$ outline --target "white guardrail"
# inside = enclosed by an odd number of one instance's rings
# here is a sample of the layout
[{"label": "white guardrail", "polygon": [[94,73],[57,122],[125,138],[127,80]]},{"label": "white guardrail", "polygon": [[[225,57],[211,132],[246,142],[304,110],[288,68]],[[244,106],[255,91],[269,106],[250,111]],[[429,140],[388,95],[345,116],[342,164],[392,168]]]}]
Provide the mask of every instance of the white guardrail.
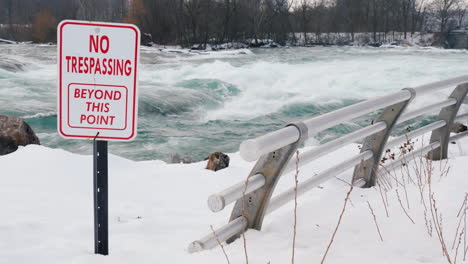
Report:
[{"label": "white guardrail", "polygon": [[[426,146],[416,150],[410,155],[405,156],[386,165],[385,170],[394,169],[415,158],[424,155],[434,160],[446,159],[449,142],[458,140],[468,135],[468,131],[449,137],[454,123],[468,119],[468,113],[457,115],[468,91],[468,75],[458,77],[412,88],[406,88],[398,92],[365,101],[352,105],[297,123],[289,125],[281,129],[256,138],[244,141],[240,146],[240,155],[247,161],[257,161],[249,176],[247,181],[239,183],[209,197],[208,206],[211,211],[218,212],[222,210],[228,205],[235,202],[229,223],[215,231],[216,236],[212,233],[201,239],[191,243],[188,249],[190,253],[213,248],[219,243],[232,241],[239,237],[244,230],[251,228],[260,230],[264,216],[270,213],[294,199],[294,188],[272,197],[274,189],[281,175],[296,170],[296,160],[291,158],[299,147],[308,137],[326,129],[377,110],[383,109],[379,117],[373,124],[321,145],[300,155],[298,166],[302,166],[315,160],[319,157],[359,140],[364,140],[361,153],[328,169],[298,185],[297,194],[301,195],[322,183],[347,170],[354,167],[353,184],[360,187],[372,187],[382,169],[379,166],[384,150],[398,146],[410,139],[432,131],[430,143]],[[440,111],[437,120],[427,125],[388,141],[390,133],[396,125],[425,114],[433,114]],[[415,97],[451,87],[455,87],[448,99],[405,113],[407,107]]]}]

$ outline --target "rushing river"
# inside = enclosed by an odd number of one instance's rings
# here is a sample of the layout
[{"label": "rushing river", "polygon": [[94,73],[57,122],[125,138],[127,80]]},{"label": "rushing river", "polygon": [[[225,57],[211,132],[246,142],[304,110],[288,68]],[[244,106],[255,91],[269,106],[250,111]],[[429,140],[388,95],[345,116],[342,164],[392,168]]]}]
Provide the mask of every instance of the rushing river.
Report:
[{"label": "rushing river", "polygon": [[[196,53],[161,51],[155,48],[143,48],[141,52],[139,114],[138,136],[136,140],[126,143],[110,143],[110,153],[136,160],[167,159],[171,154],[178,153],[180,157],[189,156],[198,161],[215,151],[236,152],[241,141],[282,127],[291,122],[308,118],[357,102],[404,88],[468,73],[468,52],[427,48],[318,47],[309,48],[259,49],[226,52]],[[92,142],[87,140],[62,139],[57,132],[56,98],[57,92],[56,46],[30,45],[0,45],[0,114],[13,115],[25,118],[37,134],[43,145],[55,148],[62,148],[73,152],[90,154],[92,150]],[[319,133],[306,143],[311,145],[326,141],[369,124],[376,115],[372,114],[346,123]],[[414,106],[419,106],[448,95],[448,90],[418,100]],[[413,121],[412,127],[423,125],[430,116]]]}]

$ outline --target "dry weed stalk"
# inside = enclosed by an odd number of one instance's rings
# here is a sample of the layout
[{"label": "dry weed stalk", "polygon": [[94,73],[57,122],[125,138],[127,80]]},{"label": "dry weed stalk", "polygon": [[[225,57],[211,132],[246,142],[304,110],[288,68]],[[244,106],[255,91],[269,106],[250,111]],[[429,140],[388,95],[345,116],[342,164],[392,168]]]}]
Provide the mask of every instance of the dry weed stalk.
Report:
[{"label": "dry weed stalk", "polygon": [[[242,222],[242,226],[245,226],[245,201],[246,193],[249,181],[250,176],[248,176],[245,182],[244,187],[245,185],[242,195]],[[247,243],[245,235],[246,228],[243,228],[242,233],[243,244],[244,252],[246,263],[246,264],[250,263],[249,262],[247,247]]]},{"label": "dry weed stalk", "polygon": [[443,255],[447,260],[449,264],[453,263],[447,248],[444,237],[443,231],[442,218],[442,214],[438,214],[438,208],[436,203],[436,199],[434,197],[434,193],[432,190],[432,165],[425,169],[428,171],[428,175],[427,173],[428,179],[428,190],[430,210],[432,218],[434,224],[434,228],[438,237],[441,247]]},{"label": "dry weed stalk", "polygon": [[457,217],[459,217],[463,210],[464,209],[466,208],[466,205],[468,201],[468,193],[465,193],[465,198],[457,214]]},{"label": "dry weed stalk", "polygon": [[293,233],[292,252],[292,258],[291,263],[294,264],[295,258],[295,244],[296,240],[297,222],[297,193],[298,185],[299,165],[299,150],[297,150],[296,153],[296,161],[295,166],[296,164],[296,170],[294,180],[295,178],[294,197],[294,220]]},{"label": "dry weed stalk", "polygon": [[[389,177],[391,173],[384,165],[383,167],[383,163],[380,163],[381,170],[377,169],[378,168],[374,169],[374,173],[378,176],[378,180],[381,184],[384,189],[385,187],[385,190],[389,190],[389,189],[393,188],[393,186]],[[383,169],[384,173],[379,172]]]},{"label": "dry weed stalk", "polygon": [[463,249],[462,247],[463,253],[462,251],[463,257],[463,261],[465,261],[468,250],[467,241],[467,223],[468,203],[468,193],[465,193],[465,198],[458,212],[457,216],[459,220],[455,234],[454,240],[452,246],[452,251],[454,247],[456,242],[457,236],[459,230],[463,223],[463,227],[461,230],[456,251],[456,257],[458,253],[458,247],[459,247],[461,243],[462,237],[463,235]]},{"label": "dry weed stalk", "polygon": [[[345,180],[335,176],[335,180],[336,179],[344,183],[349,186],[351,184]],[[352,207],[354,208],[355,207],[353,202],[352,201],[351,196],[349,199],[349,202],[351,206]]]},{"label": "dry weed stalk", "polygon": [[387,204],[384,198],[381,185],[379,181],[377,181],[377,184],[381,198],[382,202],[383,203],[387,218],[389,217],[389,212],[387,206]]},{"label": "dry weed stalk", "polygon": [[[399,149],[400,149],[399,159],[401,159],[402,165],[400,168],[400,174],[402,181],[402,185],[401,185],[403,188],[405,193],[405,197],[408,210],[410,210],[410,207],[408,195],[406,184],[409,183],[407,184],[415,183],[410,172],[409,174],[409,166],[407,166],[408,162],[408,161],[405,154],[409,153],[413,154],[412,155],[414,159],[414,142],[412,141],[406,136],[407,140]],[[405,180],[405,175],[407,179],[407,181],[405,181]]]},{"label": "dry weed stalk", "polygon": [[321,261],[321,264],[323,264],[325,260],[333,242],[340,225],[347,206],[347,204],[354,186],[352,185],[354,184],[350,184],[350,188],[346,195],[343,207],[338,220],[337,224],[330,240],[327,247],[323,257]]},{"label": "dry weed stalk", "polygon": [[[417,167],[419,165],[416,164],[415,170],[417,178],[417,184],[418,190],[420,194],[420,200],[423,207],[424,218],[427,231],[429,236],[432,237],[433,229],[433,222],[429,216],[428,213],[428,208],[426,202],[425,195],[425,191],[427,183],[427,179],[423,178],[422,168],[424,163],[424,162],[421,156],[419,164],[421,166]],[[426,162],[426,166],[429,166],[427,160]]]},{"label": "dry weed stalk", "polygon": [[403,205],[399,194],[398,189],[395,189],[397,198],[401,207],[405,214],[412,223],[415,224],[414,220],[411,217],[406,210]]},{"label": "dry weed stalk", "polygon": [[[402,168],[406,168],[401,170],[401,178],[407,177],[409,183],[411,183],[417,187],[420,195],[420,201],[423,206],[424,221],[428,235],[432,238],[432,220],[428,216],[428,209],[426,204],[425,193],[426,188],[427,184],[427,178],[428,172],[432,173],[432,170],[428,169],[432,167],[432,161],[428,159],[423,158],[423,156],[415,157],[414,146],[415,142],[408,139],[407,138],[407,142],[400,147],[400,156],[403,161]],[[413,180],[412,175],[408,161],[406,158],[406,153],[411,153],[412,159],[416,161],[413,165],[413,171],[416,176],[416,180]],[[414,223],[414,220],[410,217],[408,212],[404,208],[402,204],[399,194],[397,189],[396,193],[402,209],[408,218]],[[402,185],[405,189],[405,193],[407,196],[406,189],[406,185]],[[409,203],[407,202],[408,210],[409,208]],[[423,147],[423,143],[421,147]]]},{"label": "dry weed stalk", "polygon": [[[465,198],[461,206],[459,211],[458,212],[457,216],[459,219],[458,226],[457,224],[456,234],[458,234],[458,232],[463,221],[466,215],[466,213],[468,194],[465,194]],[[457,236],[456,238],[456,235],[452,244],[452,250],[453,250],[455,246]],[[466,229],[465,230],[466,232]]]},{"label": "dry weed stalk", "polygon": [[[406,203],[408,210],[410,210],[410,206],[406,184],[404,177],[404,171],[403,171],[406,166],[401,166],[400,174],[402,179],[402,184],[403,182],[402,186],[404,190]],[[411,179],[411,177],[409,177],[407,178]]]},{"label": "dry weed stalk", "polygon": [[[432,238],[433,230],[433,220],[429,217],[428,213],[428,209],[425,197],[425,191],[427,187],[427,175],[426,171],[428,171],[428,167],[432,167],[432,160],[425,158],[421,155],[420,155],[414,164],[413,169],[415,173],[416,177],[416,183],[420,196],[420,201],[423,206],[423,211],[425,224],[428,235]],[[423,145],[424,137],[421,142],[421,148],[423,148],[424,144]],[[406,175],[411,175],[409,168]]]},{"label": "dry weed stalk", "polygon": [[[467,217],[468,205],[468,201],[466,204],[465,202],[465,206],[464,223],[464,228],[465,232],[464,237],[464,248],[465,248],[464,252],[464,256],[463,261],[467,260],[466,259],[466,256],[468,252],[467,237],[467,231],[468,233],[467,226]],[[466,194],[465,198],[467,196]]]},{"label": "dry weed stalk", "polygon": [[376,216],[373,209],[370,204],[368,200],[367,202],[368,206],[373,217],[375,225],[381,241],[383,242],[384,241],[378,224],[377,221]]},{"label": "dry weed stalk", "polygon": [[412,176],[411,172],[410,174],[410,169],[408,165],[409,160],[407,158],[406,153],[411,154],[413,161],[416,157],[415,156],[414,148],[415,142],[411,140],[406,136],[407,140],[406,145],[405,144],[401,146],[400,147],[400,153],[399,155],[402,160],[402,164],[401,169],[402,167],[401,174],[402,178],[407,175],[409,185],[410,184],[412,184],[416,185],[416,183]]},{"label": "dry weed stalk", "polygon": [[457,263],[457,259],[458,255],[459,247],[462,241],[462,236],[463,236],[465,232],[463,229],[460,233],[458,242],[455,253],[454,262],[455,263]]},{"label": "dry weed stalk", "polygon": [[210,225],[210,227],[214,236],[215,236],[216,240],[218,244],[222,250],[228,264],[230,264],[230,261],[228,256],[226,252],[224,247],[219,239],[219,238],[214,229],[212,225]]},{"label": "dry weed stalk", "polygon": [[442,215],[438,213],[436,202],[436,201],[433,194],[429,194],[431,213],[432,218],[434,223],[434,228],[438,237],[439,241],[441,245],[443,256],[445,256],[449,264],[453,263],[452,262],[451,258],[446,246],[445,241],[443,234],[442,217]]}]

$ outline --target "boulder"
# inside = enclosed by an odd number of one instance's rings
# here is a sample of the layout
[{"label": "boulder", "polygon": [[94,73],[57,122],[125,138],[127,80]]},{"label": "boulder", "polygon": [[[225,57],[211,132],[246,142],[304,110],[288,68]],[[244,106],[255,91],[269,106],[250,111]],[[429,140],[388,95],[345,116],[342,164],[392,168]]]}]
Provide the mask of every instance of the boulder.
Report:
[{"label": "boulder", "polygon": [[230,160],[229,156],[221,152],[215,152],[211,154],[204,160],[208,160],[206,168],[207,169],[211,170],[216,171],[226,168],[229,166],[229,162]]},{"label": "boulder", "polygon": [[2,115],[0,115],[0,155],[5,155],[13,152],[17,150],[19,146],[25,146],[31,144],[40,144],[40,141],[31,128],[22,118]]},{"label": "boulder", "polygon": [[455,123],[452,127],[452,132],[457,133],[459,133],[464,132],[468,130],[468,127],[465,125],[459,123]]},{"label": "boulder", "polygon": [[193,163],[193,159],[191,157],[187,156],[183,158],[182,161],[183,164],[188,164]]},{"label": "boulder", "polygon": [[376,42],[371,42],[367,44],[369,45],[367,46],[376,47],[376,48],[382,46],[382,43]]},{"label": "boulder", "polygon": [[193,159],[191,157],[187,156],[186,156],[182,158],[176,153],[174,153],[170,155],[168,162],[170,164],[181,164],[179,163],[188,164],[193,163]]},{"label": "boulder", "polygon": [[141,41],[140,39],[141,45],[152,47],[150,46],[153,46],[153,42],[152,35],[148,33],[142,33],[141,36]]},{"label": "boulder", "polygon": [[176,153],[172,154],[171,154],[169,159],[169,163],[172,164],[177,164],[181,163],[181,161],[180,156]]}]

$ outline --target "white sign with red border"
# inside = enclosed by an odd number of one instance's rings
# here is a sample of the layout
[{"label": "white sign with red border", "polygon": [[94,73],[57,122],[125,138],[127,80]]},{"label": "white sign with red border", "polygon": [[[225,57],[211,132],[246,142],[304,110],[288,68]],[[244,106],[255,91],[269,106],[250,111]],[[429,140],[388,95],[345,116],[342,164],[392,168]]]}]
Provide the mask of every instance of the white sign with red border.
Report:
[{"label": "white sign with red border", "polygon": [[139,49],[140,45],[140,32],[137,26],[127,24],[92,22],[65,20],[60,23],[58,27],[58,126],[59,133],[65,138],[96,138],[102,140],[127,141],[135,138],[137,134],[138,84]]}]

